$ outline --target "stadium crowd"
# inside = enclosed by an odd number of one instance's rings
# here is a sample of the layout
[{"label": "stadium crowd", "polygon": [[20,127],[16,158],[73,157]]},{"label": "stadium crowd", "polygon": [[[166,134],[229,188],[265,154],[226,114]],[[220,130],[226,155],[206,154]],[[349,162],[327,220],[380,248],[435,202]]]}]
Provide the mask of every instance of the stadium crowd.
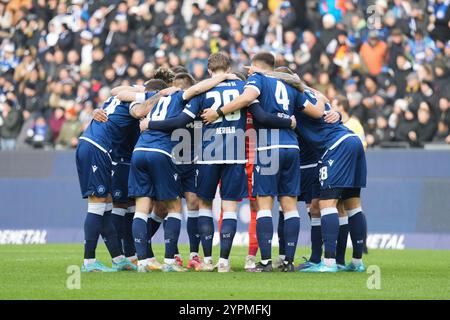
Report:
[{"label": "stadium crowd", "polygon": [[198,0],[165,0],[0,0],[0,127],[1,149],[24,148],[75,148],[81,133],[91,120],[92,111],[108,98],[111,88],[120,84],[143,84],[160,67],[174,68],[183,64],[198,81],[207,77],[207,59],[210,53],[221,51],[229,52],[237,70],[249,64],[250,56],[261,50],[274,52],[278,65],[284,65],[299,73],[307,84],[325,93],[329,99],[343,93],[349,100],[349,114],[364,126],[368,147],[392,145],[399,142],[412,147],[419,147],[430,141],[450,144],[450,0],[336,0],[285,1],[273,0]]}]

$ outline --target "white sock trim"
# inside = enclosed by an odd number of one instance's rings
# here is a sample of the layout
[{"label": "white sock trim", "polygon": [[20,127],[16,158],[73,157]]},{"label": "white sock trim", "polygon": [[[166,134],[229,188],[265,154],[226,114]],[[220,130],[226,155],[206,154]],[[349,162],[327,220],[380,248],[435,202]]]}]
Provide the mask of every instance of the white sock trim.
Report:
[{"label": "white sock trim", "polygon": [[235,212],[226,211],[228,212],[223,212],[223,215],[222,220],[228,219],[237,220],[237,213]]},{"label": "white sock trim", "polygon": [[90,213],[95,214],[102,216],[103,216],[105,211],[106,205],[106,203],[88,203],[88,210],[86,210]]},{"label": "white sock trim", "polygon": [[346,212],[349,218],[360,212],[362,212],[362,207],[357,207],[359,208],[350,209],[352,210],[347,210]]},{"label": "white sock trim", "polygon": [[292,210],[294,211],[291,211],[284,213],[284,219],[285,221],[292,218],[300,218],[299,214],[297,210]]},{"label": "white sock trim", "polygon": [[120,216],[125,216],[127,209],[123,208],[112,208],[112,214],[114,214]]},{"label": "white sock trim", "polygon": [[147,224],[148,218],[148,214],[141,212],[135,212],[133,220],[134,219],[141,219],[145,221]]},{"label": "white sock trim", "polygon": [[197,210],[188,210],[187,213],[187,217],[190,218],[198,218],[199,214],[199,211]]},{"label": "white sock trim", "polygon": [[182,220],[181,213],[173,212],[169,213],[168,212],[167,219],[172,218],[179,219],[177,220]]},{"label": "white sock trim", "polygon": [[264,217],[268,217],[272,218],[272,214],[271,210],[259,210],[257,213],[257,219],[264,218]]},{"label": "white sock trim", "polygon": [[126,257],[123,256],[125,255],[119,255],[119,256],[112,258],[112,261],[116,263],[117,263]]},{"label": "white sock trim", "polygon": [[328,207],[330,208],[325,208],[320,210],[321,215],[322,217],[326,215],[334,214],[338,214],[338,209],[333,207]]},{"label": "white sock trim", "polygon": [[113,203],[111,202],[107,203],[106,204],[105,212],[112,211],[113,207]]},{"label": "white sock trim", "polygon": [[325,265],[329,267],[330,267],[336,264],[336,259],[334,258],[324,258],[323,260]]},{"label": "white sock trim", "polygon": [[203,216],[204,217],[208,217],[212,218],[213,216],[212,214],[212,210],[208,209],[199,209],[199,215],[198,215],[199,217]]},{"label": "white sock trim", "polygon": [[310,212],[310,208],[308,207],[307,206],[306,210],[309,215]]},{"label": "white sock trim", "polygon": [[321,226],[321,219],[319,218],[311,218],[311,226]]},{"label": "white sock trim", "polygon": [[84,259],[84,264],[85,266],[91,264],[91,263],[95,263],[96,262],[96,258],[92,258],[94,259]]},{"label": "white sock trim", "polygon": [[162,223],[164,219],[158,216],[158,214],[157,216],[155,212],[152,212],[150,216],[150,218],[159,223]]},{"label": "white sock trim", "polygon": [[164,263],[170,265],[176,264],[175,263],[175,259],[164,258]]},{"label": "white sock trim", "polygon": [[135,206],[131,206],[127,208],[127,213],[134,213],[136,208]]},{"label": "white sock trim", "polygon": [[348,217],[346,216],[344,217],[339,217],[339,223],[340,227],[341,225],[345,225],[348,224]]}]

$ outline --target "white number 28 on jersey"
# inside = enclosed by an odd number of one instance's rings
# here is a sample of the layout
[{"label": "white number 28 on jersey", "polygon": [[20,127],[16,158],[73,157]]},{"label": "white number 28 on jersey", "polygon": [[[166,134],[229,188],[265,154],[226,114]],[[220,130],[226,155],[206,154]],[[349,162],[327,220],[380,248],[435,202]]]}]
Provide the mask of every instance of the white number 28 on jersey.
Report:
[{"label": "white number 28 on jersey", "polygon": [[[240,95],[239,91],[235,89],[231,89],[227,90],[224,90],[222,93],[218,91],[210,91],[206,93],[206,99],[213,98],[214,100],[213,105],[210,107],[214,110],[216,110],[220,107],[227,104],[236,98]],[[238,110],[225,115],[225,119],[228,121],[235,121],[239,120],[241,115],[240,110]],[[220,116],[214,123],[222,122],[224,120]]]},{"label": "white number 28 on jersey", "polygon": [[283,82],[279,81],[277,81],[276,85],[275,96],[277,104],[281,105],[283,109],[284,110],[288,111],[289,109],[289,99],[286,87]]}]

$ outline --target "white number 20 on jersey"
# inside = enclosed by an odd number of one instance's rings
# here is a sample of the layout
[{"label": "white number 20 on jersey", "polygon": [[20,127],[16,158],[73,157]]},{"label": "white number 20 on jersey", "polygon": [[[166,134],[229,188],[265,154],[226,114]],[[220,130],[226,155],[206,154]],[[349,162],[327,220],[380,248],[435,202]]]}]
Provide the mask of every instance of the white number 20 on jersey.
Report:
[{"label": "white number 20 on jersey", "polygon": [[284,110],[288,111],[289,109],[289,99],[286,87],[281,81],[277,81],[276,85],[275,96],[277,104],[281,105],[283,109]]}]

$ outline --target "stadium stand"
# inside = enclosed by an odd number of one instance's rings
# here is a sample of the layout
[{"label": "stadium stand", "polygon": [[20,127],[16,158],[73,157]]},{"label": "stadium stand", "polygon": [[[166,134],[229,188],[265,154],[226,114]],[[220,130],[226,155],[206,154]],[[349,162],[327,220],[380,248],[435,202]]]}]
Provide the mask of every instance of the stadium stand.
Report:
[{"label": "stadium stand", "polygon": [[259,50],[268,50],[276,55],[277,64],[288,66],[299,73],[308,84],[326,93],[331,100],[338,94],[345,94],[350,100],[350,115],[364,126],[368,147],[422,147],[428,143],[450,144],[450,72],[450,5],[446,0],[388,1],[345,0],[335,1],[320,0],[302,1],[254,0],[242,1],[220,0],[197,1],[117,0],[0,0],[0,137],[2,150],[21,148],[48,148],[67,149],[76,147],[79,135],[90,122],[92,111],[108,97],[110,89],[119,84],[141,84],[152,76],[158,67],[175,67],[184,65],[197,80],[207,77],[207,58],[210,53],[221,51],[229,52],[237,70],[247,65],[251,56]]}]

